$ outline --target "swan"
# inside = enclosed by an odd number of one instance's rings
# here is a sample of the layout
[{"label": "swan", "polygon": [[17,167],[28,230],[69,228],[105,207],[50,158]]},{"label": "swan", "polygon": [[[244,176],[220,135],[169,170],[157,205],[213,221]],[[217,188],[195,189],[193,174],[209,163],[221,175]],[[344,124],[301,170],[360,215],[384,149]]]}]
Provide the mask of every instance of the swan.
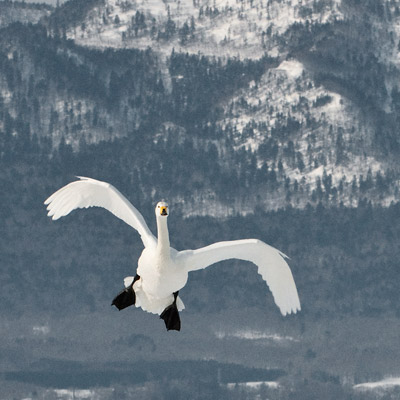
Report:
[{"label": "swan", "polygon": [[220,261],[235,258],[252,262],[257,265],[259,273],[269,286],[275,302],[283,316],[300,311],[300,303],[296,286],[290,268],[285,260],[287,256],[278,250],[257,239],[250,239],[218,242],[196,250],[176,251],[170,244],[167,222],[169,211],[168,204],[163,201],[157,204],[155,210],[157,226],[157,238],[152,234],[140,212],[111,184],[86,177],[76,177],[80,180],[69,183],[50,196],[44,203],[47,207],[49,217],[55,220],[67,215],[76,208],[101,207],[109,211],[135,229],[140,234],[144,249],[138,261],[136,275],[124,278],[124,289],[113,299],[112,304],[120,310],[132,305],[139,307],[148,312],[158,314],[164,320],[167,330],[180,330],[181,324],[179,314],[185,307],[178,293],[187,282],[189,272],[205,268]]}]

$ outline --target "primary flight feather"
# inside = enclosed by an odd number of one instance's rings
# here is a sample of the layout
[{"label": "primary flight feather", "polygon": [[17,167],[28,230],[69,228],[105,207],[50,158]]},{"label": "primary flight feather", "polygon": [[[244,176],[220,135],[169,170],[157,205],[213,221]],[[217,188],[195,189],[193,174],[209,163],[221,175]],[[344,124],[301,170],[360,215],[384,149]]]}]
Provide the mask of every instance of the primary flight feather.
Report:
[{"label": "primary flight feather", "polygon": [[78,181],[73,182],[58,190],[45,201],[49,216],[56,220],[67,215],[76,208],[103,207],[138,231],[145,247],[138,261],[136,276],[125,278],[125,289],[115,297],[112,304],[121,310],[133,304],[146,311],[158,314],[165,322],[167,329],[180,330],[179,311],[185,307],[178,294],[187,282],[189,272],[205,268],[220,261],[235,258],[252,262],[257,265],[259,273],[269,286],[276,304],[283,315],[294,313],[300,310],[300,303],[295,283],[290,269],[285,260],[286,256],[278,250],[257,239],[250,239],[220,242],[195,250],[178,251],[170,247],[167,223],[168,211],[168,204],[164,202],[158,203],[155,210],[157,225],[157,238],[152,234],[140,212],[114,187],[108,183],[80,176]]}]

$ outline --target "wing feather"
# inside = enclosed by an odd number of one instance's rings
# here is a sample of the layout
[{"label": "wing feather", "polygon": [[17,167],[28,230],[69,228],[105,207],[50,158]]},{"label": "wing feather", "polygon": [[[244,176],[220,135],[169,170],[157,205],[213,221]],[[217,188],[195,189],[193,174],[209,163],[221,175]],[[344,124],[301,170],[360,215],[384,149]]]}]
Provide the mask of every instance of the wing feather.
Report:
[{"label": "wing feather", "polygon": [[193,271],[201,269],[220,261],[235,258],[252,262],[257,265],[259,273],[269,286],[276,304],[283,315],[295,313],[301,309],[300,303],[296,286],[289,266],[285,260],[287,256],[278,250],[257,239],[247,239],[234,241],[220,242],[195,250],[186,250],[178,253],[177,259],[184,263],[188,271]]},{"label": "wing feather", "polygon": [[140,235],[145,247],[154,246],[157,241],[149,229],[143,217],[137,209],[114,187],[108,183],[85,177],[79,177],[79,180],[68,184],[51,195],[44,203],[47,207],[48,212],[48,216],[55,220],[67,215],[76,208],[101,207],[106,209],[138,231]]}]

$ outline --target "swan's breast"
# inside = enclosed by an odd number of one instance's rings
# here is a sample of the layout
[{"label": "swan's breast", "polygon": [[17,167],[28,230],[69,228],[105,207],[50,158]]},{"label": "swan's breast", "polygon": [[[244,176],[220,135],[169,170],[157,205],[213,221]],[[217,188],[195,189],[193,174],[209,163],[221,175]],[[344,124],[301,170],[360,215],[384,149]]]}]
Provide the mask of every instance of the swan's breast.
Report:
[{"label": "swan's breast", "polygon": [[156,251],[146,248],[139,259],[137,272],[140,276],[142,281],[142,289],[148,294],[155,297],[160,298],[170,295],[185,286],[188,278],[188,274],[185,268],[182,267],[175,257],[176,250],[171,249],[171,257],[165,257],[158,255]]}]

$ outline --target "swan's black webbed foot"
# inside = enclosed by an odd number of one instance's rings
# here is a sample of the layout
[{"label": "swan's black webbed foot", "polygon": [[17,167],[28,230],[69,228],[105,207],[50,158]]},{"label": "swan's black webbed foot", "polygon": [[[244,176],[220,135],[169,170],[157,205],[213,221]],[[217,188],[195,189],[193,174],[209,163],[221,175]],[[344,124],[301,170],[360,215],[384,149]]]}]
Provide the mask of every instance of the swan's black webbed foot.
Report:
[{"label": "swan's black webbed foot", "polygon": [[181,325],[181,323],[178,310],[176,305],[176,301],[179,291],[173,293],[174,295],[174,302],[169,306],[161,313],[160,318],[164,320],[167,330],[175,330],[180,331]]},{"label": "swan's black webbed foot", "polygon": [[138,275],[136,275],[131,285],[123,289],[113,300],[111,305],[117,306],[118,310],[121,310],[135,304],[136,298],[135,293],[133,289],[133,284],[141,277]]}]

